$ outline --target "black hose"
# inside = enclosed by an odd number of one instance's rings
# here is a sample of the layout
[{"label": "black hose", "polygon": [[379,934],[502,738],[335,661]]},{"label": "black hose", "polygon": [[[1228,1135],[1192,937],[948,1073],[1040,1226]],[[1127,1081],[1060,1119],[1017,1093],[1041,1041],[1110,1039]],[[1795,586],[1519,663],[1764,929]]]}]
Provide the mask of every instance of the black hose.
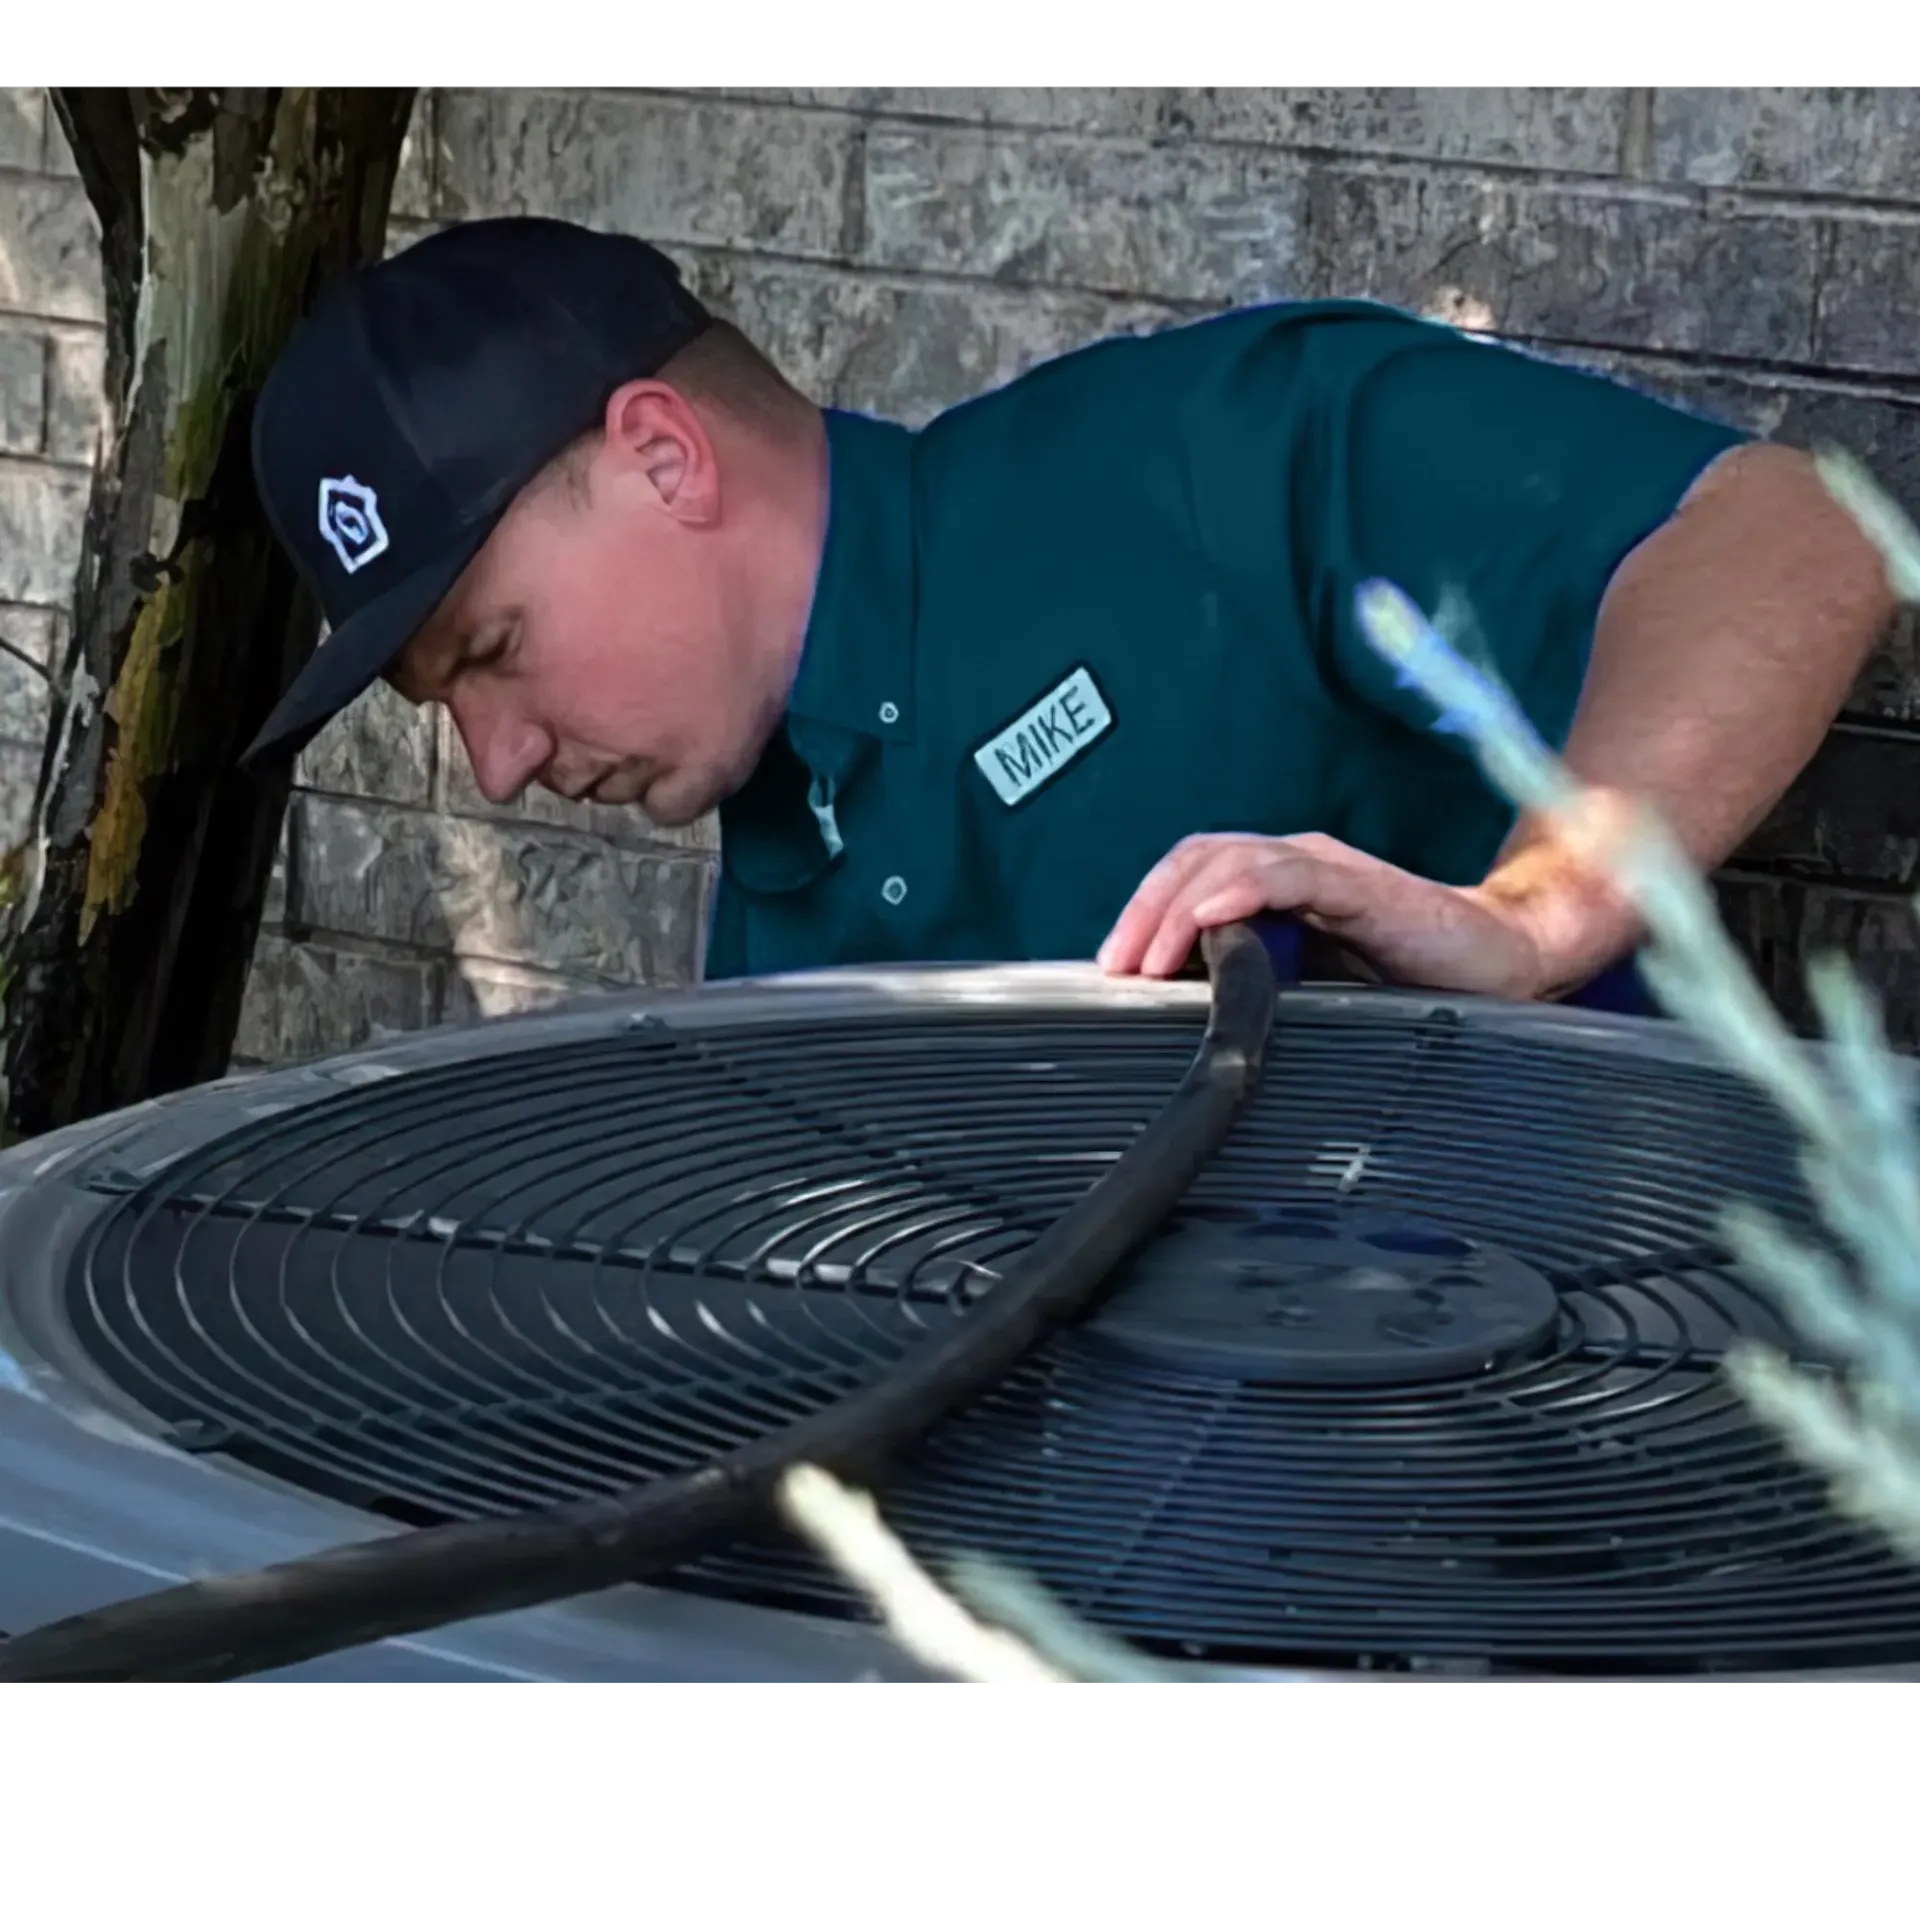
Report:
[{"label": "black hose", "polygon": [[1160,1225],[1227,1133],[1256,1083],[1274,1005],[1274,976],[1261,942],[1244,925],[1210,931],[1202,942],[1212,986],[1209,1022],[1195,1057],[1168,1103],[1084,1196],[1014,1259],[977,1306],[877,1379],[837,1403],[701,1467],[615,1494],[508,1518],[459,1522],[339,1548],[247,1573],[198,1580],[48,1624],[0,1643],[0,1681],[219,1680],[279,1668],[346,1648],[568,1597],[660,1573],[768,1511],[782,1475],[803,1461],[861,1480],[997,1381],[1043,1337],[1084,1309],[1123,1259]]}]

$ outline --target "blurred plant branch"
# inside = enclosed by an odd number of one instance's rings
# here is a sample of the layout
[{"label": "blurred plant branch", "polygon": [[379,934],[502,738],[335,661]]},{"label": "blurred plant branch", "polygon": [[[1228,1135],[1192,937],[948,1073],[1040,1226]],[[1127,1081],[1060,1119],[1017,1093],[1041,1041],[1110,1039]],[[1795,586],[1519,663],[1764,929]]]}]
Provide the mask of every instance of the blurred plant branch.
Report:
[{"label": "blurred plant branch", "polygon": [[789,1470],[782,1483],[778,1500],[785,1519],[845,1578],[876,1606],[886,1627],[907,1650],[929,1667],[957,1678],[978,1681],[1061,1682],[1069,1677],[1011,1634],[983,1623],[935,1583],[883,1523],[871,1495],[849,1488],[821,1468],[805,1465]]},{"label": "blurred plant branch", "polygon": [[[1848,1261],[1794,1236],[1760,1209],[1738,1202],[1725,1213],[1724,1236],[1741,1265],[1771,1292],[1798,1331],[1836,1363],[1836,1374],[1808,1371],[1751,1345],[1735,1348],[1726,1365],[1735,1385],[1803,1461],[1824,1474],[1842,1508],[1881,1527],[1903,1549],[1920,1557],[1920,1146],[1910,1069],[1887,1048],[1876,1002],[1841,955],[1820,956],[1809,968],[1809,989],[1829,1045],[1819,1052],[1797,1041],[1768,1001],[1722,926],[1710,889],[1658,817],[1628,805],[1603,813],[1547,748],[1506,689],[1463,659],[1398,588],[1376,580],[1360,588],[1356,610],[1368,642],[1440,711],[1442,725],[1466,737],[1490,783],[1514,804],[1547,818],[1630,897],[1650,933],[1640,966],[1656,998],[1778,1104],[1799,1132],[1808,1187]],[[1850,455],[1829,450],[1816,456],[1821,480],[1879,550],[1896,596],[1920,600],[1920,534]]]}]

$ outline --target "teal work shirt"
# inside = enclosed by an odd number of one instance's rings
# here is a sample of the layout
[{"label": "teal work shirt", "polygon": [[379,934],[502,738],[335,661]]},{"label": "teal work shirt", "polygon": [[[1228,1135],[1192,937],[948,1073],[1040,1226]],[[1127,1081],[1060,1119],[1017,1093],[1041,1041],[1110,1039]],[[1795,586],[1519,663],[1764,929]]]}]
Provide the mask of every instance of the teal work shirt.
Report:
[{"label": "teal work shirt", "polygon": [[1670,515],[1702,468],[1745,436],[1598,378],[1366,302],[1314,302],[1244,311],[1144,338],[1115,339],[1051,362],[917,430],[829,412],[830,523],[788,716],[746,784],[720,807],[722,862],[705,962],[709,978],[888,961],[1090,958],[1147,871],[1186,835],[1320,831],[1419,874],[1458,885],[1484,877],[1513,821],[1454,735],[1368,649],[1353,618],[1354,587],[1379,575],[1407,589],[1457,642],[1499,671],[1548,740],[1563,743],[1579,696],[1601,594],[1623,557]]}]

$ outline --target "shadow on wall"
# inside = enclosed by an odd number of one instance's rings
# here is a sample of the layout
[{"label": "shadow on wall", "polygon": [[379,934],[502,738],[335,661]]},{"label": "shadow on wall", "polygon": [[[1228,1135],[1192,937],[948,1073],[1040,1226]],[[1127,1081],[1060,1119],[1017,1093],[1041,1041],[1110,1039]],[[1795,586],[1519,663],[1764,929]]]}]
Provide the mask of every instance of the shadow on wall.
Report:
[{"label": "shadow on wall", "polygon": [[302,758],[289,817],[283,878],[268,909],[239,1046],[249,1059],[281,1059],[344,1047],[424,1025],[516,1013],[585,992],[694,979],[717,830],[710,819],[678,833],[654,828],[637,810],[575,805],[539,789],[499,806],[481,794],[445,713],[414,709],[379,685],[324,731]]},{"label": "shadow on wall", "polygon": [[58,617],[48,608],[0,605],[0,852],[16,847],[26,834],[49,714],[48,679]]},{"label": "shadow on wall", "polygon": [[518,901],[505,885],[504,855],[435,806],[442,791],[441,744],[431,715],[415,712],[384,687],[378,687],[322,731],[300,760],[235,1047],[238,1059],[277,1062],[337,1051],[437,1023],[507,1010],[475,954],[522,951],[529,937]]},{"label": "shadow on wall", "polygon": [[613,982],[558,977],[538,963],[541,944],[523,877],[512,871],[508,851],[483,823],[429,812],[341,805],[323,793],[298,792],[290,805],[279,873],[265,913],[235,1049],[238,1061],[277,1062],[330,1053],[440,1023],[505,1015]]},{"label": "shadow on wall", "polygon": [[[311,890],[302,881],[313,860],[304,796],[296,792],[289,806],[278,865],[265,908],[234,1046],[236,1065],[276,1064],[333,1053],[435,1024],[442,1018],[445,962],[394,949],[384,941],[337,936],[312,928],[299,904]],[[426,955],[450,952],[455,936],[430,889],[414,902],[407,923]],[[381,886],[378,868],[370,862],[358,872],[335,875],[333,885],[372,892]]]}]

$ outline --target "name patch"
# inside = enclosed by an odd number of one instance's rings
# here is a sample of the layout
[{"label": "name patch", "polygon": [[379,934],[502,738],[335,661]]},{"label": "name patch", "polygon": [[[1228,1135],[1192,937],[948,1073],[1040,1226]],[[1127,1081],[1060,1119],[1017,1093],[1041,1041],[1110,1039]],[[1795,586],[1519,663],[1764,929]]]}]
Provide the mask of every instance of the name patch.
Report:
[{"label": "name patch", "polygon": [[1113,716],[1087,668],[1081,667],[975,752],[973,759],[999,798],[1008,806],[1014,806],[1052,778],[1112,726]]}]

